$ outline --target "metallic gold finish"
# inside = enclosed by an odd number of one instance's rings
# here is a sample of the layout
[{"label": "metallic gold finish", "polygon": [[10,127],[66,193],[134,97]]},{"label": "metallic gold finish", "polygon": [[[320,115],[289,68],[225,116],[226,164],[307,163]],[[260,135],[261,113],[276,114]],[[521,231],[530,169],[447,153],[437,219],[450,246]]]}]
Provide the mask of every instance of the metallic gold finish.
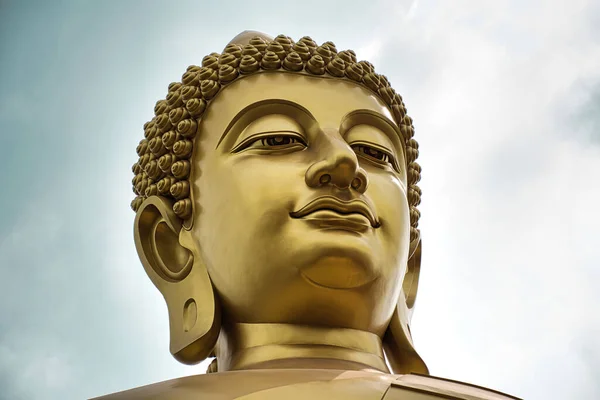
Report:
[{"label": "metallic gold finish", "polygon": [[412,374],[399,376],[367,371],[344,371],[328,369],[284,369],[246,370],[185,377],[118,393],[101,398],[108,400],[130,400],[205,399],[271,400],[292,399],[363,400],[438,400],[442,399],[453,400],[513,400],[517,398],[499,392],[469,384],[434,377]]},{"label": "metallic gold finish", "polygon": [[429,377],[427,367],[414,349],[409,326],[417,292],[421,257],[418,205],[420,201],[418,151],[412,123],[401,97],[392,89],[386,77],[376,73],[371,63],[357,60],[353,50],[338,52],[333,42],[318,45],[307,36],[296,42],[282,34],[273,39],[254,32],[243,32],[228,44],[222,54],[213,53],[203,58],[200,66],[189,66],[180,83],[170,83],[167,98],[156,103],[154,118],[144,125],[144,138],[136,149],[139,157],[134,168],[135,245],[145,270],[168,304],[172,355],[183,363],[197,363],[208,357],[216,357],[205,375],[154,385],[106,397],[112,399],[158,398],[285,399],[315,398],[340,399],[508,399],[504,394]]}]

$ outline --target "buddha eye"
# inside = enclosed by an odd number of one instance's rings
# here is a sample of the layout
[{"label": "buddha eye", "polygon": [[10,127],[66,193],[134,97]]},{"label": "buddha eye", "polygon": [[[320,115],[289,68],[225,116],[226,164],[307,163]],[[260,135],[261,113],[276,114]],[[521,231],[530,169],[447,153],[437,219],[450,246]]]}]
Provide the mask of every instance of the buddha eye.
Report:
[{"label": "buddha eye", "polygon": [[278,135],[276,136],[272,136],[265,138],[259,140],[262,145],[266,147],[271,147],[284,146],[298,143],[305,144],[298,139],[298,138],[290,136],[282,135]]},{"label": "buddha eye", "polygon": [[385,163],[394,166],[394,160],[392,156],[388,153],[379,149],[369,146],[361,144],[362,145],[356,145],[352,146],[355,152],[359,155],[380,163]]},{"label": "buddha eye", "polygon": [[283,133],[277,132],[277,134],[260,134],[254,135],[244,141],[233,149],[233,153],[251,149],[265,151],[275,150],[286,151],[294,151],[303,149],[307,147],[305,140],[299,134],[290,132]]}]

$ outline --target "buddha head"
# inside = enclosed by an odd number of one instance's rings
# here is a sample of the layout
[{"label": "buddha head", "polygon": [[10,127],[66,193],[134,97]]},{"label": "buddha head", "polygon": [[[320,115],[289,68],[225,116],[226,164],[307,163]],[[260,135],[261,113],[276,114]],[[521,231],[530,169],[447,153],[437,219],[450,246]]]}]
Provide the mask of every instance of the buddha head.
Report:
[{"label": "buddha head", "polygon": [[[331,41],[319,46],[307,36],[296,42],[283,34],[273,38],[254,32],[244,32],[232,40],[221,54],[213,53],[203,58],[200,66],[189,66],[180,83],[170,83],[166,99],[156,102],[154,118],[145,124],[133,173],[136,248],[146,272],[167,301],[171,337],[170,350],[178,361],[193,364],[216,354],[219,371],[243,368],[233,358],[238,344],[249,340],[246,329],[275,329],[270,345],[288,345],[284,339],[292,332],[301,332],[307,346],[348,336],[348,348],[360,347],[363,340],[380,343],[393,373],[428,372],[413,346],[409,327],[418,283],[421,248],[417,207],[420,201],[418,151],[413,128],[402,99],[368,61],[357,61],[353,50],[339,51]],[[386,372],[385,361],[373,367]],[[331,352],[331,358],[346,356]],[[309,354],[308,358],[329,356]],[[278,359],[277,351],[268,352]]]}]

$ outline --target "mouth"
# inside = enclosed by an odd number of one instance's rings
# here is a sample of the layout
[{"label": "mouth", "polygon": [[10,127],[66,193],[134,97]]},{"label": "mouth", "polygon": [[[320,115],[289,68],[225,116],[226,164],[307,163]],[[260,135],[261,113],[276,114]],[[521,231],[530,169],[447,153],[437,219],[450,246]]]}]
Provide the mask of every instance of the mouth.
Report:
[{"label": "mouth", "polygon": [[303,218],[309,216],[313,219],[320,221],[326,226],[337,221],[343,224],[358,225],[367,225],[373,228],[379,228],[380,224],[376,216],[369,206],[364,201],[356,199],[349,201],[344,201],[332,196],[322,196],[312,201],[297,211],[290,213],[291,218]]}]

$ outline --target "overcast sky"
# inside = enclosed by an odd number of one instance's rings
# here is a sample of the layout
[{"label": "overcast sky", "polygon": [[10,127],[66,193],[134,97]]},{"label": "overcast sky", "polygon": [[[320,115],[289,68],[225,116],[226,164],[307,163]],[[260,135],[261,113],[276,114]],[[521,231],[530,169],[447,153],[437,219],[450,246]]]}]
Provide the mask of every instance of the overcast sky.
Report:
[{"label": "overcast sky", "polygon": [[168,352],[168,320],[165,302],[145,274],[133,246],[131,170],[143,123],[151,118],[155,101],[165,97],[168,83],[179,80],[187,65],[199,64],[204,55],[221,49],[235,34],[247,29],[334,42],[340,50],[350,48],[375,64],[403,97],[415,125],[421,152],[423,264],[413,328],[416,345],[434,375],[475,383],[529,399],[600,399],[600,2],[589,0],[484,1],[480,0],[262,1],[12,1],[0,0],[0,378],[0,399],[82,399],[205,371],[206,364],[190,367],[178,364]]}]

